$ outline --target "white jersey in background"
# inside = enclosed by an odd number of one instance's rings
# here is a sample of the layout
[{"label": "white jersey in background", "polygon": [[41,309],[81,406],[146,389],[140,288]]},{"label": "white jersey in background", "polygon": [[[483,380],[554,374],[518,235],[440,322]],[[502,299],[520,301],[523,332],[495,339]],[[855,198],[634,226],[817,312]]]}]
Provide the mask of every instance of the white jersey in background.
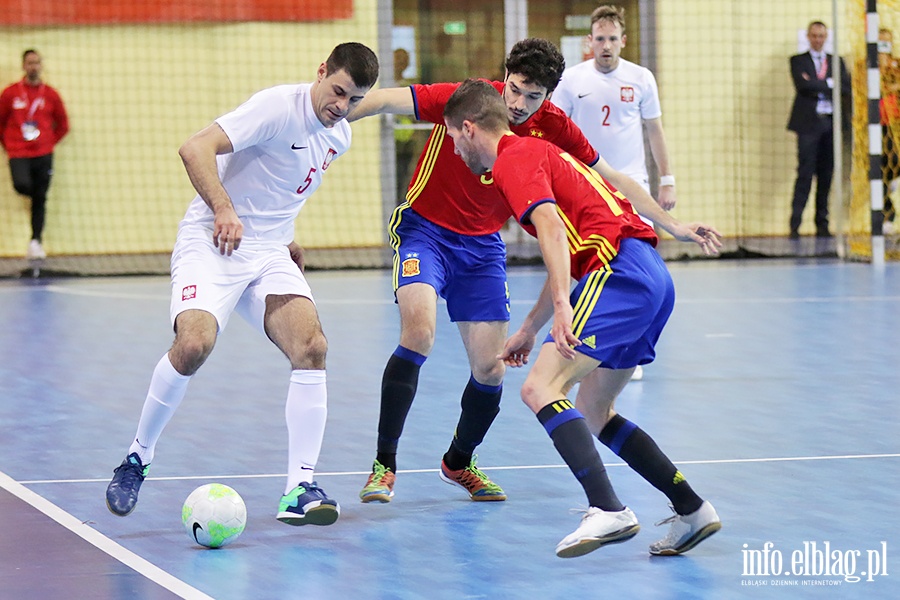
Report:
[{"label": "white jersey in background", "polygon": [[649,69],[620,58],[618,67],[606,75],[595,68],[593,59],[566,69],[558,86],[551,96],[551,101],[563,110],[579,127],[590,142],[613,168],[633,179],[649,191],[649,179],[644,148],[643,120],[661,118],[661,110],[656,80]]},{"label": "white jersey in background", "polygon": [[[305,202],[319,186],[325,172],[333,160],[347,151],[351,141],[351,129],[345,119],[328,129],[320,122],[312,107],[310,92],[312,83],[275,86],[258,92],[233,111],[215,119],[231,142],[235,152],[217,157],[219,176],[243,225],[243,240],[273,242],[287,244],[294,240],[294,221]],[[214,219],[213,212],[198,194],[189,206],[180,227],[202,226],[212,232]]]}]

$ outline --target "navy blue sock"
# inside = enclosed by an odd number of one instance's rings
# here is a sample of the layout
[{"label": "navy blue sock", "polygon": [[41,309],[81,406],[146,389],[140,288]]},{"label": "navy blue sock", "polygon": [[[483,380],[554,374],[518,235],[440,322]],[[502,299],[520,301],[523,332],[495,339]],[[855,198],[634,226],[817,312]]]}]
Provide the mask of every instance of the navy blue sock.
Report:
[{"label": "navy blue sock", "polygon": [[591,434],[584,418],[569,400],[563,399],[554,402],[540,410],[536,416],[552,439],[557,450],[583,488],[587,496],[589,505],[608,511],[620,511],[625,508],[615,494]]},{"label": "navy blue sock", "polygon": [[617,414],[612,418],[598,435],[598,439],[620,457],[636,472],[657,489],[666,495],[676,512],[681,515],[689,514],[699,509],[703,501],[692,489],[681,473],[661,450],[652,438],[636,425]]},{"label": "navy blue sock", "polygon": [[500,410],[499,406],[502,394],[502,384],[497,386],[490,386],[479,383],[471,376],[463,393],[461,402],[462,412],[451,445],[443,459],[448,468],[452,470],[458,470],[466,467],[470,463],[475,449],[483,440],[487,432]]},{"label": "navy blue sock", "polygon": [[382,465],[396,473],[396,458],[397,448],[405,422],[415,396],[420,368],[427,357],[400,346],[398,346],[388,361],[383,375],[376,458]]}]

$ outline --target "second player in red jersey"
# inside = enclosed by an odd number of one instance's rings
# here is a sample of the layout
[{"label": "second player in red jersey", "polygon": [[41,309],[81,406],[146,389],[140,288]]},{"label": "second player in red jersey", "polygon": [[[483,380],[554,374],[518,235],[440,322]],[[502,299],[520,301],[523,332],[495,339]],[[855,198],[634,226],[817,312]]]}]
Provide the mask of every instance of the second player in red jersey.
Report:
[{"label": "second player in red jersey", "polygon": [[[664,262],[654,248],[658,238],[638,217],[630,202],[603,178],[552,145],[536,140],[516,137],[509,131],[504,102],[493,87],[480,80],[465,81],[447,102],[444,118],[458,154],[475,174],[492,170],[498,191],[524,227],[538,239],[548,276],[541,294],[517,332],[508,339],[500,356],[511,367],[527,363],[538,332],[552,317],[552,327],[521,390],[522,400],[534,413],[585,492],[589,506],[578,528],[559,542],[555,553],[562,558],[579,557],[600,547],[632,538],[640,529],[635,513],[621,502],[612,487],[594,442],[594,435],[668,498],[675,513],[668,535],[650,546],[651,555],[676,555],[687,551],[720,529],[721,523],[713,506],[695,493],[685,478],[645,432],[613,410],[615,400],[638,364],[648,364],[655,356],[654,348],[674,305],[674,286]],[[637,208],[679,240],[696,242],[708,253],[715,253],[721,244],[717,230],[702,224],[684,225],[665,213],[646,192],[636,195]],[[567,397],[568,391],[590,374],[594,379],[595,394],[579,397],[575,405]],[[620,181],[636,192],[642,189],[626,179]],[[579,282],[570,290],[572,277]]]},{"label": "second player in red jersey", "polygon": [[[436,124],[417,165],[405,199],[415,212],[436,224],[455,232],[470,235],[484,235],[498,232],[511,215],[497,195],[490,174],[474,175],[455,154],[452,141],[446,134],[442,113],[447,100],[458,87],[460,83],[440,83],[429,85],[412,85],[411,89],[414,99],[416,118]],[[557,107],[549,102],[543,102],[538,109],[520,124],[510,123],[511,130],[519,136],[540,138],[553,143],[588,165],[596,163],[599,155],[586,139],[579,128]],[[490,84],[501,94],[508,83],[494,81]]]},{"label": "second player in red jersey", "polygon": [[[622,240],[628,238],[644,239],[655,247],[659,239],[654,229],[642,220],[626,197],[598,174],[570,155],[553,146],[534,140],[506,136],[499,141],[499,157],[493,169],[504,174],[494,182],[508,206],[527,232],[536,237],[536,230],[525,216],[538,205],[549,202],[555,203],[558,213],[566,226],[567,238],[571,255],[571,275],[576,280],[591,271],[607,267],[618,252]],[[596,198],[596,202],[585,202],[585,198]],[[534,165],[541,165],[536,173]]]}]

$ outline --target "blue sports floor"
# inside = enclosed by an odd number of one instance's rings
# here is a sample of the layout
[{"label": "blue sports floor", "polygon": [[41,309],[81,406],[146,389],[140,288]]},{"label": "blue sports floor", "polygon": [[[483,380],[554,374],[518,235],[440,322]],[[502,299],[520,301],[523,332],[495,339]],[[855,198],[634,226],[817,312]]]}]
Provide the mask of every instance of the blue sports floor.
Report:
[{"label": "blue sports floor", "polygon": [[[603,447],[601,451],[621,499],[635,511],[644,527],[635,539],[568,561],[554,556],[554,545],[577,526],[584,496],[536,419],[517,398],[525,372],[509,372],[502,410],[480,451],[480,464],[510,495],[506,503],[476,503],[438,478],[438,463],[450,440],[468,371],[458,334],[440,307],[435,350],[423,368],[418,395],[401,441],[395,501],[363,506],[357,499],[374,457],[382,366],[398,342],[398,322],[387,271],[315,272],[309,274],[329,344],[329,418],[317,479],[342,506],[341,518],[333,527],[289,527],[274,520],[286,468],[286,433],[283,414],[289,366],[277,350],[235,315],[210,359],[190,384],[187,397],[164,434],[135,513],[124,519],[108,513],[103,491],[133,436],[152,368],[170,343],[168,278],[0,280],[0,598],[154,599],[158,598],[277,599],[463,599],[900,598],[900,265],[890,264],[881,272],[868,265],[836,262],[741,261],[670,262],[678,294],[675,312],[642,381],[629,383],[618,403],[618,410],[652,435],[701,495],[713,502],[723,521],[723,530],[682,557],[650,557],[646,547],[666,533],[653,523],[669,515],[665,498]],[[181,503],[196,486],[215,480],[235,487],[245,500],[250,518],[242,538],[222,550],[207,550],[194,545],[180,526]],[[541,269],[523,268],[509,272],[514,328],[527,312],[544,279]]]}]

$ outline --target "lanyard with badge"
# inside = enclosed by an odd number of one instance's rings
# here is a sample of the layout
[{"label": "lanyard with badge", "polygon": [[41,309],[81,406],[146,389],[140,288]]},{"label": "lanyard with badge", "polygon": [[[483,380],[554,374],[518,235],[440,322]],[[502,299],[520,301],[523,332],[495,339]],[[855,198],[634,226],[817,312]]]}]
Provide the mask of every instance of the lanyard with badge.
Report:
[{"label": "lanyard with badge", "polygon": [[[32,102],[24,121],[21,126],[21,132],[23,137],[26,142],[34,141],[40,136],[41,132],[34,118],[35,113],[38,108],[43,105],[43,83],[39,89],[39,94]],[[27,91],[24,84],[21,84],[22,90],[25,95],[26,101],[28,96]]]}]

